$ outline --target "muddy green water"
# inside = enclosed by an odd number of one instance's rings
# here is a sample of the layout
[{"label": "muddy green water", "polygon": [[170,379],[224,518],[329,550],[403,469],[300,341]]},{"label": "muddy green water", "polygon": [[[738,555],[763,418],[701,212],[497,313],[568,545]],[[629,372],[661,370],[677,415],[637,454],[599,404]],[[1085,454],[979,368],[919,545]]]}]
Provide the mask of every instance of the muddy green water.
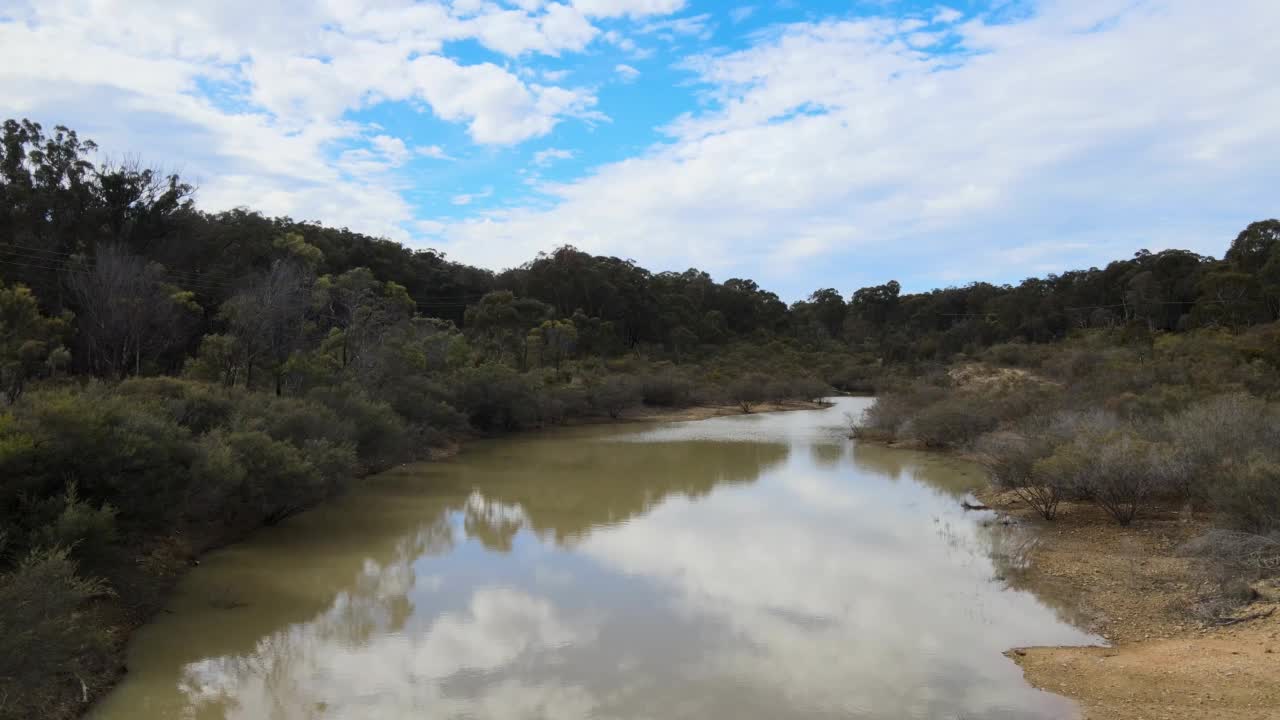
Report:
[{"label": "muddy green water", "polygon": [[850,398],[827,410],[720,418],[701,422],[591,427],[478,443],[452,461],[405,467],[368,480],[347,496],[209,556],[183,580],[167,611],[136,634],[129,651],[129,676],[90,715],[96,720],[418,718],[698,718],[1018,718],[1071,718],[1076,712],[1068,701],[1030,688],[1002,650],[1032,644],[1085,644],[1097,640],[1066,623],[1056,603],[1007,587],[1030,531],[992,523],[989,513],[964,513],[958,502],[980,477],[973,467],[940,457],[862,445],[847,439],[846,413],[859,413],[868,400]]}]

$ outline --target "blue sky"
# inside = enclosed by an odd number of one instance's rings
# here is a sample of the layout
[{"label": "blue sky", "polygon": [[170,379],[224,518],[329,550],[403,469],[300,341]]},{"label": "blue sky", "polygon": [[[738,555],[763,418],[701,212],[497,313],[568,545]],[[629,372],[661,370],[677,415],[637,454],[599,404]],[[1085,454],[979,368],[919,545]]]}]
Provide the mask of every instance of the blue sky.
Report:
[{"label": "blue sky", "polygon": [[1143,248],[1185,247],[1217,256],[1245,223],[1279,214],[1280,156],[1280,3],[1265,0],[970,0],[939,3],[913,0],[708,2],[700,0],[364,0],[187,2],[180,13],[159,0],[9,2],[0,3],[0,84],[9,114],[77,128],[113,157],[134,156],[198,181],[200,206],[214,211],[241,205],[389,237],[491,268],[510,267],[561,244],[632,258],[655,270],[706,269],[719,279],[746,275],[794,300],[819,287],[854,288],[894,279],[915,290],[978,280],[1002,281],[1105,262]]}]

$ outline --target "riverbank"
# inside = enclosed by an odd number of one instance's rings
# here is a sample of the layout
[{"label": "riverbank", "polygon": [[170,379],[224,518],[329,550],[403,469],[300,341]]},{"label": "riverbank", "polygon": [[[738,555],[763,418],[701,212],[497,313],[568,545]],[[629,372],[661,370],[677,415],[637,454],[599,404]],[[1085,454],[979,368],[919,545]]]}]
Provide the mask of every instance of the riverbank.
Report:
[{"label": "riverbank", "polygon": [[1063,503],[1054,522],[1043,522],[1012,494],[989,489],[976,493],[980,500],[1006,518],[1039,526],[1038,539],[1026,554],[1026,567],[1007,578],[1012,587],[1031,590],[1059,606],[1071,619],[1107,639],[1111,647],[1044,647],[1011,649],[1008,654],[1035,687],[1072,698],[1081,705],[1086,720],[1157,718],[1172,720],[1268,720],[1280,714],[1280,587],[1257,585],[1261,598],[1239,611],[1235,617],[1268,616],[1227,625],[1206,621],[1194,613],[1200,589],[1193,561],[1179,552],[1185,543],[1209,529],[1209,516],[1158,506],[1126,528],[1117,525],[1092,503]]},{"label": "riverbank", "polygon": [[[246,527],[230,542],[213,542],[197,527],[167,537],[151,538],[142,544],[118,548],[118,557],[111,563],[108,583],[123,590],[111,596],[97,598],[86,611],[85,625],[104,629],[110,638],[110,651],[105,661],[79,672],[65,688],[62,701],[41,716],[50,720],[79,717],[92,708],[95,701],[107,693],[128,671],[125,661],[130,635],[162,610],[172,592],[185,573],[199,563],[199,558],[206,553],[241,541],[251,536],[257,528]],[[723,404],[676,408],[632,408],[618,418],[598,417],[575,418],[564,425],[694,421],[743,413],[739,405]],[[764,413],[819,409],[830,405],[803,401],[784,401],[758,404],[752,413]],[[456,455],[478,436],[456,437],[444,445],[430,450],[426,460],[444,460]],[[0,718],[7,720],[10,716],[5,713],[4,698],[0,698]]]}]

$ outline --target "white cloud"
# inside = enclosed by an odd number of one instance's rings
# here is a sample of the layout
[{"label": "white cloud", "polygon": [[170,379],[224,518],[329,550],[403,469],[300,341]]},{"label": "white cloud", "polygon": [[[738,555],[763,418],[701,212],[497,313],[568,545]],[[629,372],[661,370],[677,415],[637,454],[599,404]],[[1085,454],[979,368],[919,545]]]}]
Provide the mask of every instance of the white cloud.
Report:
[{"label": "white cloud", "polygon": [[444,160],[452,159],[450,155],[439,145],[431,145],[427,146],[419,146],[414,148],[414,152],[419,155],[425,157]]},{"label": "white cloud", "polygon": [[558,160],[565,160],[575,158],[575,153],[569,150],[557,148],[549,148],[536,152],[533,157],[534,164],[543,168]]},{"label": "white cloud", "polygon": [[953,8],[945,6],[940,6],[935,13],[932,19],[932,24],[949,24],[954,22],[963,17],[963,13]]},{"label": "white cloud", "polygon": [[573,0],[573,6],[589,16],[604,18],[627,16],[634,18],[652,15],[662,15],[674,13],[684,8],[686,4],[685,0]]},{"label": "white cloud", "polygon": [[624,82],[631,82],[638,78],[641,73],[635,68],[629,65],[623,64],[619,64],[615,66],[615,73],[620,76],[621,80]]},{"label": "white cloud", "polygon": [[712,28],[711,15],[705,14],[649,22],[638,30],[643,34],[654,34],[672,41],[677,36],[695,36],[704,40],[709,38]]},{"label": "white cloud", "polygon": [[1194,0],[1167,0],[1136,5],[1126,0],[1048,0],[1035,16],[1014,22],[969,21],[953,29],[966,54],[934,56],[915,51],[903,37],[910,27],[890,19],[789,24],[747,50],[699,57],[688,64],[704,85],[709,110],[684,116],[669,126],[670,141],[626,160],[605,165],[576,182],[543,187],[558,201],[552,209],[517,208],[451,226],[446,247],[453,258],[500,267],[514,265],[549,247],[568,242],[589,251],[628,255],[653,268],[674,269],[701,264],[722,274],[743,272],[796,295],[811,288],[789,287],[798,269],[821,263],[825,284],[841,283],[839,257],[851,267],[892,262],[895,267],[865,281],[901,279],[929,285],[959,266],[972,276],[1024,272],[1018,266],[976,267],[966,259],[975,245],[998,255],[1031,242],[1071,247],[1087,236],[1091,251],[1073,250],[1060,259],[1074,264],[1104,261],[1115,246],[1096,242],[1103,234],[1131,249],[1187,243],[1196,251],[1218,253],[1238,228],[1275,208],[1268,189],[1280,183],[1280,86],[1270,80],[1280,71],[1280,6],[1266,0],[1241,0],[1230,13]]},{"label": "white cloud", "polygon": [[740,6],[730,10],[730,17],[732,22],[736,24],[744,21],[753,15],[756,10],[756,6]]},{"label": "white cloud", "polygon": [[479,199],[484,199],[492,196],[493,192],[491,187],[476,193],[466,193],[453,195],[450,202],[456,206],[465,206],[470,204]]},{"label": "white cloud", "polygon": [[[0,16],[0,91],[6,98],[6,113],[72,126],[113,153],[138,154],[146,161],[172,163],[200,184],[199,202],[210,211],[243,204],[273,214],[288,214],[408,240],[415,210],[400,196],[404,185],[391,174],[412,156],[449,157],[440,145],[414,148],[347,119],[349,113],[387,102],[406,102],[465,127],[476,144],[509,145],[545,135],[566,118],[600,119],[592,91],[555,86],[563,74],[544,73],[542,83],[521,81],[514,68],[488,63],[465,65],[443,54],[447,42],[470,39],[511,58],[581,52],[600,32],[572,3],[521,0],[508,10],[486,2],[448,4],[442,0],[312,3],[300,0],[263,4],[248,0],[200,1],[184,4],[181,14],[159,0],[87,3],[80,0],[16,0]],[[640,16],[661,11],[661,3],[589,3],[594,16]]]}]

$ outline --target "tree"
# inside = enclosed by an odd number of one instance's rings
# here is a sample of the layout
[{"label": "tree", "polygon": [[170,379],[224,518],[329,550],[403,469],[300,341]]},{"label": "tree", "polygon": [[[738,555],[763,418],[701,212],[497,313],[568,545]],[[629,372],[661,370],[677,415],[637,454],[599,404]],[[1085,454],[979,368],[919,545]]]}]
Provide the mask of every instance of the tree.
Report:
[{"label": "tree", "polygon": [[222,305],[220,315],[235,338],[241,355],[240,366],[244,368],[246,386],[252,387],[254,366],[265,366],[273,373],[275,394],[282,395],[286,363],[301,340],[309,302],[311,276],[300,264],[289,260],[277,260],[270,270]]},{"label": "tree", "polygon": [[20,285],[7,286],[0,282],[0,390],[11,404],[21,395],[28,380],[44,373],[50,373],[65,364],[69,358],[62,343],[69,329],[70,315],[51,319],[41,314],[36,300],[28,288]]},{"label": "tree", "polygon": [[1280,244],[1280,220],[1272,219],[1252,223],[1233,240],[1224,258],[1241,272],[1256,273],[1271,259],[1274,248]]},{"label": "tree", "polygon": [[118,377],[142,373],[144,364],[157,360],[165,353],[183,347],[190,336],[200,310],[192,294],[165,281],[163,268],[112,245],[99,245],[92,265],[84,262],[67,272],[67,283],[76,301],[78,333],[89,369],[99,374]]},{"label": "tree", "polygon": [[335,276],[325,275],[316,282],[313,294],[314,308],[319,314],[324,325],[337,331],[336,341],[340,355],[340,366],[344,369],[352,366],[361,367],[368,349],[393,325],[412,316],[415,306],[404,287],[394,282],[379,282],[368,268],[359,267]]},{"label": "tree", "polygon": [[529,331],[528,336],[528,341],[536,350],[541,364],[546,365],[550,363],[559,371],[564,360],[573,354],[577,341],[577,331],[575,326],[572,322],[563,320],[546,320],[540,326]]},{"label": "tree", "polygon": [[527,338],[529,331],[539,326],[552,315],[552,308],[544,303],[530,298],[516,298],[511,291],[497,291],[485,295],[478,304],[468,307],[465,314],[464,326],[469,335],[476,339],[478,345],[487,358],[497,361],[510,356],[521,371],[528,368],[528,347]]}]

